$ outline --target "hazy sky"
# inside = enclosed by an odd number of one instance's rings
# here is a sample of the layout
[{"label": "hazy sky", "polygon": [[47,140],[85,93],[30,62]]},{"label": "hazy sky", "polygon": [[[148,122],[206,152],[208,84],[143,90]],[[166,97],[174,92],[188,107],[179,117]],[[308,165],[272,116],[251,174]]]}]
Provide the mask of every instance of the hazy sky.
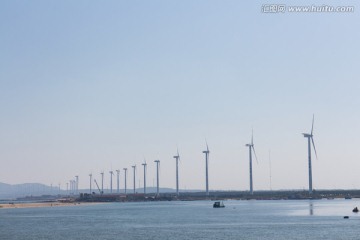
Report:
[{"label": "hazy sky", "polygon": [[[319,158],[313,161],[313,188],[360,188],[360,108],[360,4],[356,1],[286,1],[287,5],[312,5],[355,6],[354,13],[261,13],[261,7],[270,1],[200,1],[45,1],[0,1],[0,182],[10,183],[37,182],[63,185],[78,174],[81,188],[88,187],[88,174],[92,172],[95,179],[100,180],[100,171],[106,171],[104,187],[109,187],[109,171],[137,164],[139,168],[137,172],[142,187],[142,169],[140,165],[145,158],[148,163],[148,186],[152,186],[156,171],[154,160],[161,159],[160,187],[175,187],[175,156],[177,145],[181,154],[180,175],[180,188],[205,189],[205,161],[203,152],[206,138],[210,149],[209,180],[211,189],[248,190],[249,180],[248,149],[244,146],[251,140],[251,129],[254,128],[254,142],[259,164],[254,163],[254,190],[269,189],[269,150],[271,150],[272,189],[308,188],[307,141],[301,133],[310,131],[313,112],[315,116],[314,137]],[[132,172],[129,172],[128,187],[132,188]],[[123,171],[121,171],[121,189],[123,186]]]}]

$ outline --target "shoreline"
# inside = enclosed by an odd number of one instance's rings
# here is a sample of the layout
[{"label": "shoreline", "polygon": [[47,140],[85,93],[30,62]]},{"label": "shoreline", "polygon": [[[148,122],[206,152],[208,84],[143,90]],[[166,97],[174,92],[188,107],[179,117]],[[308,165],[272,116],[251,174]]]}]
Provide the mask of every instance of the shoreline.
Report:
[{"label": "shoreline", "polygon": [[89,205],[102,204],[100,203],[95,203],[97,202],[92,203],[88,202],[45,202],[25,203],[18,203],[14,202],[16,203],[1,203],[0,205],[0,209],[6,209],[25,208],[34,208],[49,207],[53,207],[72,206],[82,206]]}]

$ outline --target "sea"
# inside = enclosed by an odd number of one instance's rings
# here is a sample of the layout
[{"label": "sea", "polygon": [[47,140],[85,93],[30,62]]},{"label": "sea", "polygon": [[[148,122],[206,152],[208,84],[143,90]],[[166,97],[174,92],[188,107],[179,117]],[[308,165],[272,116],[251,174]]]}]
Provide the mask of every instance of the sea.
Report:
[{"label": "sea", "polygon": [[[360,213],[353,213],[352,209],[356,206],[360,207],[360,199],[343,200],[337,199],[332,200],[325,199],[321,200],[224,200],[225,208],[213,208],[213,201],[183,201],[110,203],[89,205],[83,204],[74,206],[12,209],[0,209],[0,240],[41,240],[69,240],[76,239],[80,240],[119,239],[192,239],[271,239],[282,240],[297,239],[301,240],[316,239],[360,239]],[[350,217],[346,220],[344,216]]]}]

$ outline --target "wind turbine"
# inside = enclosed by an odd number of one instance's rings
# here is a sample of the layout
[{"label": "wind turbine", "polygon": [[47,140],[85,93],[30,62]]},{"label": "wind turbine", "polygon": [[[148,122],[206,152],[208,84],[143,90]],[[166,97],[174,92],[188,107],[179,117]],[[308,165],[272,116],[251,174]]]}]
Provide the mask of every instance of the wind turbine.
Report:
[{"label": "wind turbine", "polygon": [[177,155],[172,158],[175,158],[176,160],[176,191],[178,197],[179,195],[179,182],[178,167],[178,163],[180,159],[179,152],[177,148]]},{"label": "wind turbine", "polygon": [[120,182],[119,178],[120,174],[120,170],[116,170],[117,174],[117,193],[119,193],[120,192],[119,183]]},{"label": "wind turbine", "polygon": [[133,170],[133,189],[135,195],[136,192],[136,165],[134,165],[132,166]]},{"label": "wind turbine", "polygon": [[127,168],[123,168],[124,172],[124,191],[126,195],[127,192]]},{"label": "wind turbine", "polygon": [[154,162],[156,163],[157,177],[157,196],[159,196],[159,170],[160,160],[155,160]]},{"label": "wind turbine", "polygon": [[92,192],[92,174],[89,174],[90,180],[90,195]]},{"label": "wind turbine", "polygon": [[314,120],[314,116],[313,114],[312,124],[311,133],[309,134],[307,133],[303,133],[303,136],[308,139],[308,162],[309,180],[309,194],[312,194],[313,189],[312,186],[312,173],[311,156],[311,145],[313,146],[316,157],[317,159],[317,154],[314,142],[313,135]]},{"label": "wind turbine", "polygon": [[101,192],[104,193],[103,184],[104,176],[104,172],[103,171],[99,174],[101,174],[101,180],[102,178],[101,185]]},{"label": "wind turbine", "polygon": [[205,153],[206,169],[206,195],[209,196],[209,190],[208,175],[208,167],[209,153],[210,153],[207,142],[206,143],[207,150],[203,151],[204,155]]},{"label": "wind turbine", "polygon": [[144,196],[146,193],[146,172],[147,164],[145,160],[143,164],[142,162],[142,165],[144,169]]},{"label": "wind turbine", "polygon": [[78,194],[79,178],[79,176],[75,176],[76,180],[76,194]]},{"label": "wind turbine", "polygon": [[249,148],[249,169],[250,185],[250,194],[253,194],[253,184],[252,167],[252,153],[253,151],[257,162],[257,157],[256,155],[254,146],[253,141],[253,130],[252,132],[251,143],[249,144],[244,145]]},{"label": "wind turbine", "polygon": [[113,190],[112,185],[112,180],[113,174],[114,176],[112,169],[110,172],[109,170],[110,176],[110,193],[112,193],[112,188]]}]

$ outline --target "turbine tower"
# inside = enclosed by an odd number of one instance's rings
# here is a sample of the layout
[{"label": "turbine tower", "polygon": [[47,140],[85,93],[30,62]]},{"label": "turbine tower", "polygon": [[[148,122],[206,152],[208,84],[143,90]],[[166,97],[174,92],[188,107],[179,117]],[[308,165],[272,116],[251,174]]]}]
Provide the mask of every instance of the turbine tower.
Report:
[{"label": "turbine tower", "polygon": [[133,192],[135,195],[136,191],[136,165],[134,165],[132,166],[133,170]]},{"label": "turbine tower", "polygon": [[177,155],[172,158],[175,158],[176,160],[176,193],[178,197],[179,195],[179,182],[178,167],[178,163],[180,159],[179,152],[177,148]]},{"label": "turbine tower", "polygon": [[120,170],[116,170],[117,174],[117,193],[121,192],[120,191],[119,182],[120,184],[119,176],[120,178]]},{"label": "turbine tower", "polygon": [[252,153],[253,151],[257,162],[257,159],[254,146],[253,141],[253,130],[252,132],[251,143],[249,144],[244,145],[249,148],[249,169],[250,185],[250,193],[252,196],[253,192],[253,183],[252,166]]},{"label": "turbine tower", "polygon": [[113,183],[112,185],[112,180],[113,174],[114,176],[112,169],[110,172],[109,170],[110,176],[110,193],[112,193],[112,191],[113,187],[112,189]]},{"label": "turbine tower", "polygon": [[99,173],[101,174],[101,180],[102,178],[101,185],[101,192],[104,193],[103,184],[104,176],[104,172]]},{"label": "turbine tower", "polygon": [[303,133],[303,136],[308,139],[308,162],[309,180],[309,194],[312,194],[313,189],[312,186],[312,173],[311,156],[311,145],[313,146],[316,157],[317,159],[317,154],[314,142],[313,135],[314,120],[314,116],[313,114],[312,124],[311,133],[309,134],[307,133]]},{"label": "turbine tower", "polygon": [[124,172],[124,191],[126,195],[127,192],[127,168],[123,168]]},{"label": "turbine tower", "polygon": [[155,160],[154,162],[156,163],[157,177],[157,195],[155,196],[159,196],[159,170],[160,160]]},{"label": "turbine tower", "polygon": [[146,160],[143,164],[142,162],[142,165],[144,169],[144,196],[146,193],[146,171],[147,165]]},{"label": "turbine tower", "polygon": [[76,180],[76,194],[78,194],[79,178],[79,176],[75,176]]},{"label": "turbine tower", "polygon": [[90,195],[92,192],[92,174],[89,174],[90,180]]},{"label": "turbine tower", "polygon": [[206,196],[209,196],[209,189],[208,174],[208,167],[209,153],[210,153],[207,142],[206,143],[207,150],[203,151],[204,155],[205,153],[206,169]]}]

